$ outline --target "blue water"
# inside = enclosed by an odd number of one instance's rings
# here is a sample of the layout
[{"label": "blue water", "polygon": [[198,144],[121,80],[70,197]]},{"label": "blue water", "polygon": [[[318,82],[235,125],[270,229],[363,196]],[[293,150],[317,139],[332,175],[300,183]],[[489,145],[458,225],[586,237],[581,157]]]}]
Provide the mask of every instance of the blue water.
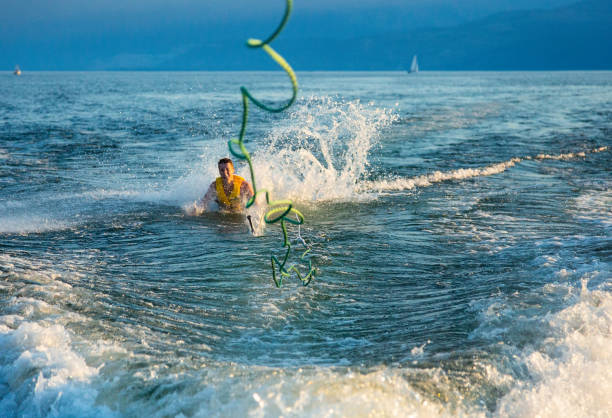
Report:
[{"label": "blue water", "polygon": [[[298,73],[301,88],[298,102],[285,113],[273,115],[252,109],[246,136],[258,183],[276,198],[291,198],[306,217],[305,225],[288,229],[295,247],[304,239],[319,273],[307,288],[291,277],[278,290],[270,277],[270,255],[283,255],[281,228],[260,222],[261,210],[252,212],[258,233],[251,235],[244,217],[210,213],[192,216],[190,210],[216,175],[216,160],[228,155],[227,140],[237,135],[241,118],[240,85],[271,103],[286,100],[291,90],[283,73],[48,73],[0,74],[0,417],[269,416],[609,416],[612,412],[612,140],[612,72]],[[249,178],[248,167],[237,163],[237,173]]]}]

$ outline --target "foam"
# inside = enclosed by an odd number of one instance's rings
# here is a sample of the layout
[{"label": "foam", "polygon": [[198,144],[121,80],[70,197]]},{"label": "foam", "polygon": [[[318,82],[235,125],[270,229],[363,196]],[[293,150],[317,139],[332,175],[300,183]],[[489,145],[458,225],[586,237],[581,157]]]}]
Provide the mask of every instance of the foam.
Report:
[{"label": "foam", "polygon": [[612,226],[612,190],[604,190],[606,191],[590,192],[584,193],[575,200],[576,207],[575,211],[575,215],[578,219],[590,221],[597,221],[608,227]]},{"label": "foam", "polygon": [[[475,371],[462,371],[458,378],[440,368],[411,368],[406,366],[376,367],[369,370],[322,366],[274,368],[208,360],[200,363],[183,359],[175,366],[160,366],[158,361],[164,353],[136,357],[132,353],[150,345],[143,340],[134,347],[119,347],[96,340],[81,339],[64,326],[68,313],[42,300],[57,300],[59,295],[75,292],[70,286],[57,280],[59,274],[44,264],[34,265],[28,260],[2,255],[0,261],[25,280],[27,289],[19,290],[24,296],[12,297],[0,316],[0,409],[10,416],[113,416],[115,412],[103,404],[117,406],[121,415],[181,416],[281,416],[491,416],[481,401],[490,393],[501,394],[492,416],[593,416],[612,407],[608,398],[612,385],[609,374],[612,364],[612,295],[603,289],[588,290],[588,283],[606,279],[605,265],[596,264],[574,271],[558,268],[564,283],[579,274],[584,278],[578,289],[566,284],[547,284],[539,292],[567,301],[565,308],[556,313],[529,315],[522,310],[525,299],[487,299],[482,307],[481,327],[475,331],[476,337],[505,342],[502,355],[483,358]],[[527,329],[537,328],[538,334],[531,344],[513,346]],[[429,342],[410,350],[412,359],[425,357]],[[562,258],[541,257],[547,271]],[[141,363],[136,370],[128,371],[125,364]],[[278,311],[273,304],[267,309],[273,314]],[[156,396],[145,396],[154,387]],[[198,347],[205,352],[211,347]]]},{"label": "foam", "polygon": [[0,409],[2,417],[28,417],[61,416],[71,417],[92,416],[110,417],[117,416],[108,407],[96,405],[98,392],[92,384],[99,375],[99,369],[87,364],[85,356],[73,348],[79,344],[72,333],[64,327],[63,322],[79,320],[78,315],[66,312],[42,299],[46,296],[56,297],[63,294],[70,294],[72,286],[57,280],[60,275],[44,263],[34,263],[26,259],[2,254],[0,258],[2,265],[11,269],[11,283],[19,286],[18,296],[13,296],[3,303],[0,319]]},{"label": "foam", "polygon": [[[281,373],[281,379],[272,377],[263,385],[255,384],[248,392],[252,400],[249,414],[259,416],[277,415],[338,417],[343,416],[359,417],[368,416],[454,416],[450,411],[446,411],[440,400],[423,397],[409,382],[405,375],[389,369],[376,370],[368,373],[348,372],[339,372],[323,369],[306,370],[298,369],[294,376],[285,376]],[[231,405],[222,414],[236,412]]]},{"label": "foam", "polygon": [[24,321],[15,329],[0,326],[0,388],[0,410],[11,416],[116,416],[109,408],[95,405],[98,392],[90,386],[91,380],[98,375],[98,370],[87,365],[84,358],[71,349],[71,336],[65,328],[58,324],[48,325],[43,322],[32,322]]},{"label": "foam", "polygon": [[[158,399],[154,402],[138,399],[123,411],[128,415],[181,416],[186,410],[196,417],[213,416],[317,416],[336,417],[353,416],[357,417],[374,416],[436,416],[445,417],[456,416],[457,411],[444,406],[446,393],[437,392],[431,396],[424,396],[421,391],[410,384],[410,376],[417,374],[435,381],[434,385],[446,388],[444,374],[438,369],[401,371],[389,368],[380,368],[364,373],[351,371],[341,367],[336,370],[324,367],[313,367],[294,369],[281,369],[252,366],[224,365],[221,370],[209,370],[209,377],[216,381],[215,385],[200,386],[199,391],[190,391],[189,396],[175,394]],[[472,416],[485,416],[477,410],[470,410]],[[166,380],[162,385],[171,387],[174,382]],[[461,412],[466,413],[462,408],[458,408]]]},{"label": "foam", "polygon": [[548,417],[571,416],[600,416],[605,411],[612,411],[612,377],[610,373],[612,369],[612,295],[606,291],[588,290],[584,280],[577,303],[556,314],[548,315],[547,321],[552,330],[552,335],[545,340],[542,348],[537,350],[527,349],[521,353],[519,359],[530,375],[532,380],[519,383],[498,402],[497,413],[503,416],[535,416]]},{"label": "foam", "polygon": [[553,155],[547,154],[539,154],[535,156],[515,157],[509,160],[480,168],[472,168],[452,170],[447,172],[437,171],[430,174],[409,178],[404,178],[366,182],[361,183],[359,189],[363,192],[376,192],[399,191],[411,190],[420,187],[427,187],[437,183],[453,180],[463,180],[478,177],[489,176],[501,173],[516,165],[524,161],[535,160],[539,161],[546,160],[568,160],[576,158],[584,157],[588,154],[607,151],[609,147],[603,146],[586,151]]},{"label": "foam", "polygon": [[[88,340],[75,334],[62,324],[76,320],[87,322],[87,318],[66,318],[70,314],[43,300],[58,300],[65,294],[78,297],[70,286],[57,280],[58,274],[44,262],[36,263],[24,258],[1,255],[0,261],[11,269],[24,286],[19,290],[20,297],[13,296],[3,308],[0,318],[0,411],[7,417],[65,416],[69,417],[156,416],[264,416],[277,415],[320,416],[362,416],[374,410],[386,416],[411,414],[422,416],[451,416],[439,398],[424,396],[420,390],[413,387],[408,378],[412,371],[384,367],[364,373],[354,372],[343,367],[272,368],[211,361],[198,366],[183,359],[175,365],[158,364],[158,356],[136,355],[126,348],[92,339]],[[426,374],[433,380],[444,386],[439,370],[433,369]],[[210,351],[211,347],[201,346],[196,349]],[[136,362],[140,366],[133,368],[125,367]],[[135,344],[147,347],[146,340]]]},{"label": "foam", "polygon": [[20,233],[24,234],[31,233],[40,233],[44,232],[64,230],[73,227],[71,223],[67,221],[55,219],[53,217],[49,217],[25,213],[23,214],[4,216],[0,215],[0,233]]},{"label": "foam", "polygon": [[[610,281],[609,266],[597,262],[582,265],[576,270],[571,270],[556,264],[564,260],[553,257],[541,257],[542,272],[561,281],[549,283],[529,294],[514,294],[485,300],[480,307],[480,325],[469,337],[483,340],[496,347],[490,360],[482,361],[480,365],[485,371],[485,385],[495,388],[502,396],[496,400],[495,416],[529,416],[556,417],[601,416],[602,411],[612,411],[612,374],[612,295],[610,291]],[[558,304],[563,304],[557,311],[554,306]],[[578,285],[571,284],[578,279]]]}]

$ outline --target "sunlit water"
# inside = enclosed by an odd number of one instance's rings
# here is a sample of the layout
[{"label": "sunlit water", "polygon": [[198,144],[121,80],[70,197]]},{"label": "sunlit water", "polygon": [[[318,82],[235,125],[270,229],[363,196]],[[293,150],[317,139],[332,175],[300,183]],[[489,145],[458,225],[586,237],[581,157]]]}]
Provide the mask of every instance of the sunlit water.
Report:
[{"label": "sunlit water", "polygon": [[[288,112],[273,116],[252,108],[247,135],[259,187],[268,189],[274,198],[292,198],[307,217],[305,226],[288,230],[297,247],[300,235],[308,244],[319,276],[306,288],[293,277],[277,290],[270,275],[270,255],[283,255],[281,230],[256,222],[258,236],[251,235],[243,217],[212,213],[189,217],[187,212],[216,176],[216,160],[228,154],[226,141],[238,133],[241,115],[240,84],[269,101],[285,101],[291,90],[283,73],[29,73],[0,76],[0,417],[270,416],[610,416],[612,412],[612,72],[529,73],[422,73],[413,75],[401,73],[300,73],[300,98]],[[247,167],[237,164],[238,173],[249,178]]]}]

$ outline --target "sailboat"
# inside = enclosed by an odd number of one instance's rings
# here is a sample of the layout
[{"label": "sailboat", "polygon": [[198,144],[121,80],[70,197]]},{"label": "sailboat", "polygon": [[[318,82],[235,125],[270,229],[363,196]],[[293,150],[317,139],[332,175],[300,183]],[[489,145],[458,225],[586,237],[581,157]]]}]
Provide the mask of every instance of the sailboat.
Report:
[{"label": "sailboat", "polygon": [[18,65],[15,66],[14,75],[20,76],[18,75],[21,75],[21,70]]},{"label": "sailboat", "polygon": [[417,73],[419,70],[417,58],[416,54],[415,56],[414,54],[409,72],[410,73]]}]

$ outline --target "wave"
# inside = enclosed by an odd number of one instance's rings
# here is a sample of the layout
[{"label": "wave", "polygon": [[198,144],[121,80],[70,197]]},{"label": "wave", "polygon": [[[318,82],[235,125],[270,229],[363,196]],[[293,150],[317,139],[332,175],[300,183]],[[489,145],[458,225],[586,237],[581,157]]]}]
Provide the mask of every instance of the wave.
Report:
[{"label": "wave", "polygon": [[24,213],[17,215],[0,216],[0,233],[18,234],[39,233],[69,229],[75,225],[74,223],[67,220],[58,219],[48,216]]},{"label": "wave", "polygon": [[[165,353],[149,349],[154,335],[141,336],[139,328],[127,331],[135,338],[119,338],[113,334],[102,335],[91,331],[92,319],[60,307],[84,303],[92,297],[89,290],[64,283],[62,274],[80,274],[71,263],[64,266],[70,273],[62,273],[53,263],[0,254],[1,269],[11,271],[11,282],[0,281],[0,291],[11,296],[2,302],[0,321],[0,409],[6,417],[79,416],[177,416],[189,410],[189,415],[226,416],[230,415],[357,416],[374,411],[383,416],[561,416],[593,416],[612,409],[610,369],[612,365],[612,297],[607,265],[591,264],[574,273],[558,268],[556,273],[562,283],[547,284],[528,295],[495,296],[473,303],[481,324],[471,333],[471,338],[483,340],[490,348],[486,355],[474,354],[474,365],[444,366],[445,360],[437,360],[428,367],[426,359],[432,355],[427,344],[410,348],[410,364],[381,365],[366,369],[342,366],[307,366],[278,368],[218,361],[181,358],[179,368],[166,368]],[[551,298],[565,306],[551,310]],[[579,280],[578,286],[564,283]]]},{"label": "wave", "polygon": [[498,403],[498,413],[503,416],[540,416],[544,417],[573,416],[598,416],[604,411],[612,411],[612,379],[610,375],[612,368],[612,295],[607,292],[587,290],[585,281],[579,294],[575,297],[578,302],[558,313],[544,318],[552,329],[551,334],[539,350],[524,349],[517,357],[529,375],[529,380],[518,383]]},{"label": "wave", "polygon": [[78,314],[69,314],[57,306],[44,301],[46,295],[52,300],[60,296],[75,297],[72,286],[56,279],[61,275],[44,263],[37,264],[30,260],[6,255],[0,255],[0,270],[10,269],[12,278],[10,283],[0,281],[0,290],[3,294],[16,284],[20,286],[20,291],[9,299],[3,301],[0,319],[0,410],[3,417],[91,416],[110,417],[118,416],[109,407],[96,404],[99,393],[91,384],[99,375],[99,368],[88,365],[86,356],[74,347],[89,345],[87,341],[75,341],[76,336],[65,327],[63,323],[78,320]]},{"label": "wave", "polygon": [[587,192],[575,199],[576,208],[575,211],[575,216],[580,219],[587,221],[596,221],[608,227],[612,227],[612,190],[603,190],[595,192]]},{"label": "wave", "polygon": [[[326,201],[358,201],[375,199],[379,193],[410,190],[452,180],[459,180],[498,174],[524,161],[565,160],[584,157],[588,154],[607,151],[608,147],[604,146],[585,151],[520,157],[483,167],[440,171],[409,178],[386,178],[374,181],[363,181],[369,176],[371,153],[380,143],[381,132],[399,119],[394,110],[383,109],[355,100],[341,100],[329,97],[314,96],[303,100],[262,139],[247,144],[252,154],[258,189],[268,189],[273,199],[290,199],[299,204],[313,204]],[[191,167],[185,167],[185,174],[179,178],[159,183],[146,178],[136,179],[119,188],[109,179],[109,186],[71,193],[46,193],[21,201],[0,202],[0,233],[34,233],[67,229],[81,224],[89,219],[85,214],[93,211],[91,206],[102,200],[119,201],[167,204],[180,207],[189,213],[217,175],[215,162],[228,154],[226,142],[220,139],[203,144],[200,160]],[[244,176],[247,168],[237,161],[237,172]]]},{"label": "wave", "polygon": [[568,160],[581,157],[586,157],[587,154],[603,152],[608,150],[608,146],[602,146],[590,150],[552,155],[550,154],[539,154],[535,156],[515,157],[509,160],[480,168],[469,168],[452,170],[444,172],[438,171],[428,174],[410,178],[402,178],[387,180],[383,180],[364,182],[359,185],[360,192],[376,192],[399,191],[411,190],[420,187],[427,187],[437,183],[453,180],[462,180],[477,177],[488,176],[501,173],[521,162],[532,160],[540,161],[545,160]]},{"label": "wave", "polygon": [[[612,398],[608,395],[612,389],[612,379],[609,372],[612,366],[612,297],[607,266],[595,264],[582,269],[594,269],[583,274],[578,286],[565,283],[573,273],[561,268],[557,273],[563,283],[545,285],[539,292],[531,295],[529,304],[522,298],[498,298],[485,303],[481,312],[481,325],[473,332],[471,337],[487,340],[499,351],[498,360],[481,366],[484,370],[486,384],[497,389],[502,395],[496,402],[496,416],[536,416],[548,417],[567,416],[572,417],[601,415],[601,411],[612,411]],[[536,301],[549,301],[552,295],[563,298],[567,305],[556,312],[549,305],[539,306]],[[589,285],[591,281],[604,283],[591,289]]]},{"label": "wave", "polygon": [[[285,120],[276,125],[264,140],[264,146],[259,148],[247,145],[251,149],[258,188],[270,190],[274,198],[287,198],[303,204],[324,201],[372,199],[372,193],[410,190],[420,187],[427,187],[440,182],[499,174],[524,161],[567,160],[584,157],[589,154],[608,151],[609,147],[603,146],[584,151],[516,157],[506,161],[479,168],[467,168],[448,171],[439,171],[415,177],[364,181],[369,172],[371,151],[378,146],[382,131],[400,119],[394,110],[376,108],[371,104],[363,104],[359,100],[343,101],[328,97],[313,96],[299,103]],[[180,184],[171,188],[176,196],[178,190],[193,192],[198,181],[193,181],[194,172],[180,180]],[[210,169],[205,175],[199,174],[199,181],[208,176],[212,180],[217,174]],[[210,153],[206,152],[203,157],[210,159]],[[220,153],[217,146],[214,153]]]}]

